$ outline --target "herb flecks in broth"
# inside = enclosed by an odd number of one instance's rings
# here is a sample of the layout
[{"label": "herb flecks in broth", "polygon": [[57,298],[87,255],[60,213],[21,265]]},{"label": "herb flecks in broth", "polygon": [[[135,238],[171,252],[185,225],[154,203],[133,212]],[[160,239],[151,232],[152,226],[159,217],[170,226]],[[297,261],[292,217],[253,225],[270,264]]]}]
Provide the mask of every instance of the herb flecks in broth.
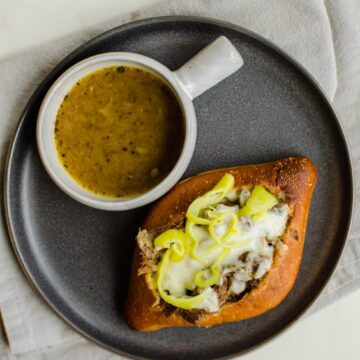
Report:
[{"label": "herb flecks in broth", "polygon": [[68,173],[83,187],[99,195],[110,197],[120,197],[135,196],[145,192],[157,185],[167,176],[174,166],[180,155],[184,139],[184,130],[183,113],[176,97],[166,83],[155,75],[145,70],[131,67],[120,66],[104,68],[86,76],[76,83],[64,99],[58,111],[55,127],[55,141],[60,160]]}]

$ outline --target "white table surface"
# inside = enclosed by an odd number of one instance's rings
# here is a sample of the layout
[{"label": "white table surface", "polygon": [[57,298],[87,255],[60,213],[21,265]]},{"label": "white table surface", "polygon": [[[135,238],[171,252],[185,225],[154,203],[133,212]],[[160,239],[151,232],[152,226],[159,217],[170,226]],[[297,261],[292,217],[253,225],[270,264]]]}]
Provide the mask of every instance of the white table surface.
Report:
[{"label": "white table surface", "polygon": [[[148,5],[155,4],[161,0],[41,0],[0,0],[0,59],[22,50],[45,42],[67,34],[79,29],[99,23],[111,18],[116,14],[120,14],[140,9]],[[246,355],[241,359],[250,360],[270,359],[283,360],[324,359],[333,360],[337,359],[351,360],[359,359],[360,290],[309,317],[301,320],[280,336],[252,353]]]}]

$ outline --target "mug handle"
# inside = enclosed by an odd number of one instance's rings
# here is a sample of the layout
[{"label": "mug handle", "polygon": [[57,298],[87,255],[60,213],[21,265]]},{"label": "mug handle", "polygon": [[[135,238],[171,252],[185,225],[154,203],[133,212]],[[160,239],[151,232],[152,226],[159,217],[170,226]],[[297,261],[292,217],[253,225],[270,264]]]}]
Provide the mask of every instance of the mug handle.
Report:
[{"label": "mug handle", "polygon": [[180,68],[173,73],[178,82],[188,96],[193,99],[212,87],[239,69],[243,64],[243,59],[238,51],[226,36],[220,36],[204,48]]}]

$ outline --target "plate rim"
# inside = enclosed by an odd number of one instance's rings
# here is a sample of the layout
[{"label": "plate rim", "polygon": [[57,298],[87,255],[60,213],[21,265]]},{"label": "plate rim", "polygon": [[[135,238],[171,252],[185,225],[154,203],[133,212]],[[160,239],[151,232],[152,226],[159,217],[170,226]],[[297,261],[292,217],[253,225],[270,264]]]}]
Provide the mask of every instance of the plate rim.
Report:
[{"label": "plate rim", "polygon": [[47,80],[62,67],[65,62],[71,62],[73,58],[92,42],[101,41],[114,34],[147,25],[170,22],[188,22],[203,23],[227,28],[252,38],[273,50],[292,64],[312,85],[327,106],[338,128],[338,133],[343,143],[349,169],[351,176],[349,180],[349,217],[344,228],[344,240],[340,247],[340,251],[318,292],[305,307],[282,328],[263,340],[238,352],[218,357],[212,357],[208,359],[228,359],[244,355],[267,344],[272,340],[288,331],[317,301],[331,280],[348,244],[349,234],[353,224],[354,207],[355,201],[354,190],[355,180],[352,154],[347,140],[341,119],[328,96],[319,83],[314,77],[303,65],[277,45],[271,40],[251,30],[224,20],[199,16],[171,15],[167,16],[152,17],[129,22],[109,29],[88,40],[73,50],[64,57],[50,70],[36,87],[26,104],[20,116],[8,147],[4,164],[3,187],[3,199],[2,204],[5,223],[13,252],[22,271],[31,286],[60,319],[66,323],[80,335],[93,342],[102,348],[132,359],[152,359],[148,357],[137,356],[106,344],[97,339],[80,328],[58,310],[55,303],[46,295],[32,275],[21,252],[18,248],[13,229],[16,225],[11,213],[10,188],[10,167],[13,162],[15,147],[27,114],[39,93],[44,87]]}]

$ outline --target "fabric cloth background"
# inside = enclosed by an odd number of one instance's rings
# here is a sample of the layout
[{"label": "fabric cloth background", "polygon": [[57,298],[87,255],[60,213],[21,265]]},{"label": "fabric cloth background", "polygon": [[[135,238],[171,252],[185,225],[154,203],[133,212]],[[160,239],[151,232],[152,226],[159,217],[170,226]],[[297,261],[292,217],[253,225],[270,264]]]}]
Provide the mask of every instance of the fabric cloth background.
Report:
[{"label": "fabric cloth background", "polygon": [[[352,152],[354,168],[356,178],[360,177],[360,127],[358,118],[360,114],[360,2],[355,0],[174,0],[170,2],[165,2],[139,12],[119,17],[102,25],[81,31],[43,46],[22,53],[0,62],[0,140],[1,182],[7,148],[21,113],[31,94],[44,77],[62,58],[79,45],[106,30],[130,21],[156,16],[169,15],[195,15],[222,19],[249,29],[269,39],[282,48],[304,66],[314,76],[333,103],[340,117]],[[47,359],[117,359],[121,357],[107,351],[84,339],[57,316],[53,312],[30,286],[17,263],[9,245],[7,231],[2,217],[0,228],[0,309],[8,343],[0,339],[0,359]],[[313,312],[347,293],[360,287],[360,212],[356,204],[352,229],[347,247],[334,276],[321,297],[308,313]],[[356,186],[355,193],[359,195],[359,186]]]}]

